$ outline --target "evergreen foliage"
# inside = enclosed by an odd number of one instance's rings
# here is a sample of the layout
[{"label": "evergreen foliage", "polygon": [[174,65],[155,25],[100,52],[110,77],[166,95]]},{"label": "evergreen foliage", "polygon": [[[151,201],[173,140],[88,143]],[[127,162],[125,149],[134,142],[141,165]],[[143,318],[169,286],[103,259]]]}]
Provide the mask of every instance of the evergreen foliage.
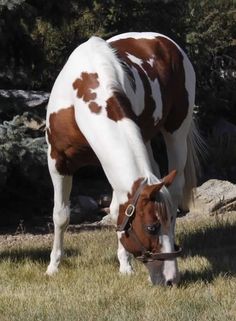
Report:
[{"label": "evergreen foliage", "polygon": [[175,39],[180,45],[186,49],[195,67],[198,81],[197,102],[199,115],[207,125],[222,115],[236,124],[236,25],[236,0],[186,0],[170,1],[158,0],[154,1],[144,0],[51,0],[0,0],[0,88],[38,89],[50,91],[52,85],[58,73],[73,49],[94,34],[107,38],[114,34],[129,31],[154,31],[163,33]]}]

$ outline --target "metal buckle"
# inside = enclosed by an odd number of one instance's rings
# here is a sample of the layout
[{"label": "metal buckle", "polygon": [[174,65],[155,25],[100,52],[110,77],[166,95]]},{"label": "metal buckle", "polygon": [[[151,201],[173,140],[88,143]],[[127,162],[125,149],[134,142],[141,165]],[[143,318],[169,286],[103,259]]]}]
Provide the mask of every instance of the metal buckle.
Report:
[{"label": "metal buckle", "polygon": [[126,209],[125,211],[125,215],[129,217],[130,217],[134,214],[135,210],[135,206],[133,204],[129,204]]},{"label": "metal buckle", "polygon": [[153,261],[152,258],[152,253],[149,251],[144,252],[141,256],[138,256],[135,258],[144,263],[150,262],[148,261]]}]

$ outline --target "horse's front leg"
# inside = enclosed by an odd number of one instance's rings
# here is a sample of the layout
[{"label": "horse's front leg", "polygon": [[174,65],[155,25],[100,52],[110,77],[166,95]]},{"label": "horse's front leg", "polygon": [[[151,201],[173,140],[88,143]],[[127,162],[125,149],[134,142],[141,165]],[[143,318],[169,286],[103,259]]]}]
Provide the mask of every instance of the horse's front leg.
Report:
[{"label": "horse's front leg", "polygon": [[[120,273],[125,274],[131,274],[133,271],[129,261],[130,257],[129,253],[126,251],[122,244],[120,240],[121,237],[123,232],[117,232],[118,244],[117,255],[119,262],[120,266],[119,269]],[[110,214],[113,219],[113,221],[117,221],[118,216],[119,212],[119,204],[118,204],[115,192],[113,190],[112,202],[111,200],[110,209]]]},{"label": "horse's front leg", "polygon": [[49,169],[53,184],[54,190],[54,207],[53,211],[54,233],[54,239],[53,246],[50,257],[50,263],[47,269],[46,274],[51,275],[58,271],[58,266],[61,260],[63,253],[63,241],[64,233],[69,223],[70,212],[69,203],[69,199],[72,186],[72,176],[63,176],[59,174],[55,167],[54,161],[49,158]]},{"label": "horse's front leg", "polygon": [[133,272],[132,265],[131,267],[130,260],[130,255],[125,249],[122,244],[120,240],[121,237],[123,232],[117,232],[118,242],[118,247],[117,254],[120,266],[119,271],[123,274],[132,274]]}]

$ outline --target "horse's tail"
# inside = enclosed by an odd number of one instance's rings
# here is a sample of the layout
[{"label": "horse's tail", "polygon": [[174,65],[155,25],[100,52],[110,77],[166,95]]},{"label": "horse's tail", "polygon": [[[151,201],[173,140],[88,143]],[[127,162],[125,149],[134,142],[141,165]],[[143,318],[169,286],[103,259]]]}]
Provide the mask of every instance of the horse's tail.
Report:
[{"label": "horse's tail", "polygon": [[187,138],[187,159],[184,171],[185,180],[185,184],[183,193],[183,197],[181,206],[184,210],[189,209],[190,202],[193,202],[194,189],[197,185],[197,180],[201,174],[201,168],[200,159],[204,159],[204,155],[206,154],[206,145],[202,137],[199,132],[196,122],[193,119],[189,131]]}]

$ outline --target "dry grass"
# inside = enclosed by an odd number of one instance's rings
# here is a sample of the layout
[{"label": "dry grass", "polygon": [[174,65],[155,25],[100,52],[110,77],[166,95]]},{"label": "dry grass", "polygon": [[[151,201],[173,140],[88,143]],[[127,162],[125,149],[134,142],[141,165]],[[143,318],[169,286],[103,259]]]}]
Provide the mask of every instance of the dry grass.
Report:
[{"label": "dry grass", "polygon": [[119,275],[116,254],[116,237],[114,231],[107,230],[66,234],[65,246],[67,255],[57,276],[50,278],[44,276],[49,257],[52,235],[46,236],[24,236],[6,239],[1,246],[0,257],[0,321],[66,321],[135,321],[179,321],[191,320],[204,321],[231,321],[236,320],[236,219],[235,214],[226,220],[211,218],[196,221],[192,220],[178,220],[177,237],[186,250],[184,257],[179,260],[180,269],[182,274],[182,282],[178,288],[169,288],[155,287],[149,284],[147,272],[140,262],[132,261],[136,272],[132,277]]}]

